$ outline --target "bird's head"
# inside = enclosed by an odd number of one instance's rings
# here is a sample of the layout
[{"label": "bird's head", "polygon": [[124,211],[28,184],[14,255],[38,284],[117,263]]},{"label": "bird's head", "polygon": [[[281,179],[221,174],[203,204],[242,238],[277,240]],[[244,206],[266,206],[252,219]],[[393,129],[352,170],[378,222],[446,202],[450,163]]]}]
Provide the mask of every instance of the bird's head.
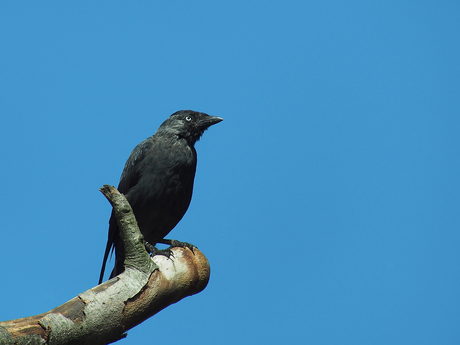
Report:
[{"label": "bird's head", "polygon": [[178,136],[187,140],[190,145],[194,145],[196,141],[198,141],[205,130],[211,126],[223,120],[222,118],[216,116],[212,116],[202,113],[189,110],[183,110],[173,113],[157,130]]}]

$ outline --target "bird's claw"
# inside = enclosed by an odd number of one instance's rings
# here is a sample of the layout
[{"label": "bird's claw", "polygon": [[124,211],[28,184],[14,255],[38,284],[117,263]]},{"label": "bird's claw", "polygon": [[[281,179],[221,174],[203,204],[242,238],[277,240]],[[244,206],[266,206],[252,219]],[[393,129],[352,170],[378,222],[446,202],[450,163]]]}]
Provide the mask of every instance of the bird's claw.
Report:
[{"label": "bird's claw", "polygon": [[198,247],[195,246],[187,242],[182,242],[177,240],[173,240],[163,239],[160,243],[166,244],[170,246],[169,249],[177,247],[188,248],[194,253],[194,249]]},{"label": "bird's claw", "polygon": [[144,244],[144,245],[146,249],[150,254],[151,257],[153,257],[157,255],[162,255],[168,258],[174,258],[174,255],[171,249],[169,248],[163,249],[159,249],[149,243],[145,241]]},{"label": "bird's claw", "polygon": [[172,248],[178,247],[185,248],[189,248],[194,254],[194,248],[198,248],[192,244],[175,240],[170,240],[164,239],[161,241],[159,241],[159,243],[166,244],[170,246],[169,248],[163,249],[159,249],[152,245],[146,241],[144,241],[144,245],[146,249],[150,254],[151,257],[158,255],[162,255],[168,258],[174,258],[174,254],[173,253]]}]

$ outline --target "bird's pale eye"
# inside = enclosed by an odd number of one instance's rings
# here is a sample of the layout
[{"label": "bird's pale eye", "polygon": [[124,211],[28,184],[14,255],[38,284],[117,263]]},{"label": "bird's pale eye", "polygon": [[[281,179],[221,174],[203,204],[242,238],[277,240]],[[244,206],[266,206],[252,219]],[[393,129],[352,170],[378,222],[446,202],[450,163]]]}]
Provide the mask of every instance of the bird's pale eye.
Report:
[{"label": "bird's pale eye", "polygon": [[188,115],[185,119],[187,120],[185,121],[191,121],[191,117],[189,116]]}]

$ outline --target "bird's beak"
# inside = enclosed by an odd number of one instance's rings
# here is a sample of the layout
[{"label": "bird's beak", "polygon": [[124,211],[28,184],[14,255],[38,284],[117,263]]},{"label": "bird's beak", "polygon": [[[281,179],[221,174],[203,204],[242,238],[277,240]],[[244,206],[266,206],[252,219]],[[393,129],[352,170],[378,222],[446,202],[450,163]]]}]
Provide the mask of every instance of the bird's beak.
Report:
[{"label": "bird's beak", "polygon": [[215,116],[207,116],[207,117],[200,119],[199,124],[200,127],[205,129],[209,127],[222,121],[223,121],[223,118]]}]

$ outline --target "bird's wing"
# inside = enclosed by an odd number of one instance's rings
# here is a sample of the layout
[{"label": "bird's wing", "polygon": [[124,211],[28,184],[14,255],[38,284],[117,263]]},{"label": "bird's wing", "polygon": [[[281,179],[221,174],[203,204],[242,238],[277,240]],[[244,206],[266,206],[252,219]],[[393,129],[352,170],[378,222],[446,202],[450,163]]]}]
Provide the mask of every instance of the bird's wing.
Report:
[{"label": "bird's wing", "polygon": [[[145,157],[145,153],[154,145],[154,139],[151,137],[138,144],[130,155],[123,170],[118,188],[119,192],[125,194],[134,186],[138,183],[140,176],[135,166]],[[106,264],[110,252],[113,251],[119,236],[117,222],[112,211],[111,217],[109,223],[109,232],[100,275],[99,284],[102,282]]]},{"label": "bird's wing", "polygon": [[133,150],[125,164],[120,180],[118,188],[119,192],[125,194],[134,186],[138,183],[140,176],[136,168],[137,164],[144,158],[147,151],[153,146],[154,142],[153,137],[150,137],[145,140],[136,146],[134,150]]}]

